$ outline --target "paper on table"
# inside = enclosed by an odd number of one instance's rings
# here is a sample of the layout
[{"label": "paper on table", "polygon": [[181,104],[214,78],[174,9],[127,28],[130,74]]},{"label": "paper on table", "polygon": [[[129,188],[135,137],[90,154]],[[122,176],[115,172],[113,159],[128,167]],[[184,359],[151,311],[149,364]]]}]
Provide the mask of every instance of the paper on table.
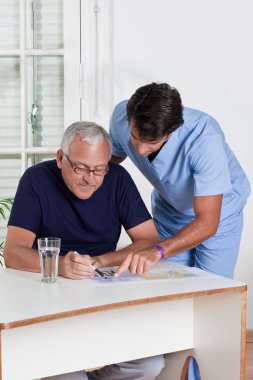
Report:
[{"label": "paper on table", "polygon": [[189,271],[182,269],[177,269],[179,270],[174,269],[162,271],[150,271],[147,275],[141,276],[131,274],[127,272],[123,273],[120,277],[114,277],[115,270],[110,269],[101,271],[107,276],[106,280],[96,276],[91,279],[95,283],[106,284],[118,282],[137,282],[149,280],[173,280],[192,277],[198,277],[198,275]]},{"label": "paper on table", "polygon": [[185,278],[194,277],[198,276],[196,274],[189,272],[185,270],[176,270],[172,269],[172,270],[161,271],[155,272],[151,272],[146,275],[142,276],[147,280],[153,280],[170,279]]}]

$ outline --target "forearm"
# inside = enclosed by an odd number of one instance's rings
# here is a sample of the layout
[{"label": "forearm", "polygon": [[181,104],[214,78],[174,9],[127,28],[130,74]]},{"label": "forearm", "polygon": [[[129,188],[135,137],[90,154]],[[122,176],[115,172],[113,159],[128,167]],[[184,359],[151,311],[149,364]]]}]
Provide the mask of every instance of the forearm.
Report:
[{"label": "forearm", "polygon": [[[171,238],[164,240],[158,243],[163,247],[165,253],[164,257],[170,257],[190,249],[194,247],[209,237],[211,233],[211,229],[207,225],[202,219],[196,219],[191,223],[187,225],[181,230]],[[142,274],[148,273],[149,269],[158,262],[161,258],[159,250],[151,245],[150,246],[139,250],[133,255],[130,254],[124,261],[117,270],[115,276],[117,277],[121,275],[124,271],[129,270],[133,274],[144,275]]]},{"label": "forearm", "polygon": [[16,244],[18,245],[11,245],[10,247],[6,247],[4,250],[4,256],[5,264],[7,268],[11,268],[21,270],[33,272],[40,272],[40,264],[38,251],[35,250],[31,248],[24,247],[20,245]]},{"label": "forearm", "polygon": [[216,230],[211,226],[202,220],[196,219],[194,221],[188,224],[182,229],[173,236],[165,240],[160,243],[164,249],[165,253],[165,257],[171,257],[176,255],[180,253],[191,249],[198,245],[207,239],[215,234]]},{"label": "forearm", "polygon": [[153,244],[157,243],[157,240],[143,239],[136,241],[124,248],[117,251],[108,252],[102,255],[95,257],[94,265],[97,267],[118,266],[120,265],[129,254],[132,254],[147,247],[153,246]]}]

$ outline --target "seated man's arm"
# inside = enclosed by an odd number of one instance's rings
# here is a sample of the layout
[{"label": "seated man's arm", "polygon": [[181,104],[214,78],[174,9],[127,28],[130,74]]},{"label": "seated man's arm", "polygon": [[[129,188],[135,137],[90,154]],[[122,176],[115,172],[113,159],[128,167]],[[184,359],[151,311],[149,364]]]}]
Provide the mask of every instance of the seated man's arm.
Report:
[{"label": "seated man's arm", "polygon": [[[4,258],[6,267],[21,270],[32,272],[40,272],[40,261],[38,251],[32,248],[36,235],[32,232],[26,229],[13,226],[9,226],[4,249]],[[92,261],[91,257],[88,255],[79,255],[72,251],[70,251],[63,257],[59,257],[59,275],[72,279],[83,279],[92,277],[95,273],[91,267]]]},{"label": "seated man's arm", "polygon": [[[94,258],[94,265],[97,267],[115,266],[121,265],[124,260],[128,257],[130,259],[134,253],[140,250],[145,250],[145,247],[149,247],[161,240],[155,226],[153,221],[154,220],[150,219],[126,231],[133,243],[126,247],[120,250],[113,252],[109,252],[102,255]],[[139,267],[137,273],[145,271],[146,272],[151,265],[153,265],[160,260],[160,254],[156,252],[145,258],[142,263],[143,267],[141,269],[141,265],[139,262]]]},{"label": "seated man's arm", "polygon": [[38,252],[32,248],[36,235],[32,232],[26,229],[18,227],[13,226],[9,226],[4,249],[4,258],[6,267],[16,269],[28,271],[33,272],[40,272],[40,265]]}]

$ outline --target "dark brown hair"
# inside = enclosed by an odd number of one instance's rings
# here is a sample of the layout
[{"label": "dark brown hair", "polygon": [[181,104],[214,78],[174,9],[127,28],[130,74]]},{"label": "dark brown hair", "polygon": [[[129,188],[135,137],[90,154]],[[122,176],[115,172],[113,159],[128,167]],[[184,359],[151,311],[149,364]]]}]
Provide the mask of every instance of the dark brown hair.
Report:
[{"label": "dark brown hair", "polygon": [[176,130],[179,126],[183,124],[183,115],[182,117],[183,108],[179,92],[166,83],[152,83],[138,88],[127,103],[127,115],[129,122],[133,121],[141,139],[149,142],[159,140]]}]

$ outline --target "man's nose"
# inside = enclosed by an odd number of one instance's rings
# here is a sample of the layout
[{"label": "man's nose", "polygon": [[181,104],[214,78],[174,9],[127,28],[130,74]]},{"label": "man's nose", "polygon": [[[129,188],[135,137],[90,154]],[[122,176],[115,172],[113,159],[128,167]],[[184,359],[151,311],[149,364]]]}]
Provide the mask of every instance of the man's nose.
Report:
[{"label": "man's nose", "polygon": [[138,154],[143,155],[147,154],[147,153],[149,150],[149,148],[147,144],[140,142],[138,142],[136,146],[136,151],[137,149]]},{"label": "man's nose", "polygon": [[95,175],[93,170],[92,170],[88,171],[89,172],[83,174],[83,177],[86,181],[87,179],[89,180],[94,179]]}]

